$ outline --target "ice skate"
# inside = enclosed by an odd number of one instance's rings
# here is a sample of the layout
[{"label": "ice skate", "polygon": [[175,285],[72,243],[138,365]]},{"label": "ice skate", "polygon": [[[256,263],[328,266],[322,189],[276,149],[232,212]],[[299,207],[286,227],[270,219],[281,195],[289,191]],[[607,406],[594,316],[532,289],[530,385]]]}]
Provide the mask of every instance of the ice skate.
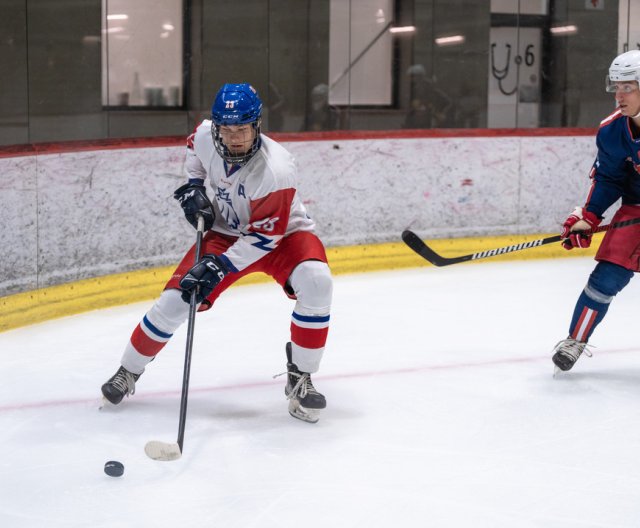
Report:
[{"label": "ice skate", "polygon": [[106,383],[102,385],[101,390],[105,400],[115,405],[119,404],[125,396],[132,395],[135,393],[135,384],[141,374],[133,374],[121,366],[118,370]]},{"label": "ice skate", "polygon": [[319,410],[326,408],[326,402],[325,397],[316,390],[313,384],[309,373],[299,371],[297,367],[292,361],[291,342],[286,344],[287,364],[287,383],[285,389],[285,393],[289,402],[289,412],[292,417],[311,423],[316,423],[319,419]]},{"label": "ice skate", "polygon": [[557,373],[570,370],[579,358],[583,352],[590,357],[593,355],[587,347],[587,343],[585,342],[578,341],[572,338],[568,338],[557,343],[553,350],[554,354],[552,360],[555,365],[554,372],[554,377]]}]

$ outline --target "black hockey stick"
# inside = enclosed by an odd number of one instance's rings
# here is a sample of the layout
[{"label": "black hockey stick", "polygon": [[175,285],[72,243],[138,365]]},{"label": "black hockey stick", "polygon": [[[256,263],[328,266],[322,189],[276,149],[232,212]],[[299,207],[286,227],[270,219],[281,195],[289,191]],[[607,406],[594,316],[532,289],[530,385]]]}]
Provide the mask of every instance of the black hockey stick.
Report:
[{"label": "black hockey stick", "polygon": [[[449,258],[444,257],[438,254],[423,242],[416,234],[409,230],[405,230],[402,234],[402,239],[412,250],[425,259],[436,266],[441,267],[468,261],[482,259],[509,253],[541,246],[552,243],[558,242],[562,240],[560,235],[524,242],[504,247],[486,250],[470,254]],[[640,218],[632,219],[602,226],[597,227],[592,233],[597,233],[640,223]]]},{"label": "black hockey stick", "polygon": [[[159,441],[149,441],[145,446],[145,452],[151,459],[162,461],[170,461],[175,460],[181,457],[183,450],[184,436],[185,430],[190,372],[194,332],[196,310],[197,304],[196,298],[198,287],[192,290],[190,299],[185,357],[179,420],[178,437],[176,443],[170,443]],[[200,258],[204,226],[204,219],[202,215],[198,215],[197,232],[195,252],[195,264],[199,262]]]}]

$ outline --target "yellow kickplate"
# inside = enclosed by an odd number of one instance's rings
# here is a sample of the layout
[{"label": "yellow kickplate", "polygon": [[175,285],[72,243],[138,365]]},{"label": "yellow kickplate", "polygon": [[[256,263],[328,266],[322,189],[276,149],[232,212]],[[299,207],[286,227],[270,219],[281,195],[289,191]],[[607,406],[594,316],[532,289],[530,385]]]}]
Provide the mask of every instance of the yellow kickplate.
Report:
[{"label": "yellow kickplate", "polygon": [[[0,331],[3,331],[60,317],[81,313],[86,311],[153,299],[160,294],[175,267],[169,266],[111,275],[78,281],[6,296],[0,298]],[[327,254],[333,275],[419,267],[431,265],[401,242],[327,248]],[[538,239],[550,235],[507,235],[498,237],[427,240],[431,248],[446,257],[451,257]],[[557,243],[498,256],[478,262],[565,257],[570,256],[589,256],[595,254],[596,246],[585,250],[565,251]],[[264,274],[255,274],[239,280],[237,285],[253,284],[272,280]]]}]

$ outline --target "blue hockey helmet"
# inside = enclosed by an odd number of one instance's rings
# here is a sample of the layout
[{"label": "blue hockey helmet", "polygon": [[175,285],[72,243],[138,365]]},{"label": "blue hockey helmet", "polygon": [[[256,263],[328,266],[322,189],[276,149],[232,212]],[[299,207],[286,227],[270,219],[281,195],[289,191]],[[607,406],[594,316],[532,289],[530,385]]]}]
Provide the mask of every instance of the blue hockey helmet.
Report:
[{"label": "blue hockey helmet", "polygon": [[[256,90],[248,83],[240,84],[225,84],[218,92],[213,103],[211,112],[212,128],[212,134],[215,148],[222,158],[228,163],[243,165],[248,162],[260,147],[260,131],[262,108],[262,102]],[[251,124],[255,131],[255,139],[247,152],[238,154],[231,153],[224,144],[220,136],[220,126],[243,125]]]}]

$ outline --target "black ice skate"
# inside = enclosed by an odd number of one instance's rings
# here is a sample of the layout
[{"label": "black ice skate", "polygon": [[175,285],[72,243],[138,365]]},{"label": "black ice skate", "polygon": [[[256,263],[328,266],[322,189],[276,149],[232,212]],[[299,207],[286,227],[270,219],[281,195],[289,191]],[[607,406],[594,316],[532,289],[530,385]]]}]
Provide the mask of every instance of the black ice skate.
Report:
[{"label": "black ice skate", "polygon": [[135,382],[137,381],[141,374],[133,374],[121,366],[118,370],[115,375],[110,378],[106,383],[102,385],[101,389],[105,399],[115,405],[119,404],[125,396],[132,395],[135,393]]},{"label": "black ice skate", "polygon": [[556,367],[555,372],[562,371],[567,371],[571,369],[583,352],[591,358],[592,354],[587,348],[587,343],[585,342],[578,341],[572,338],[568,338],[557,343],[553,350],[554,354],[552,360]]},{"label": "black ice skate", "polygon": [[319,410],[326,408],[326,401],[324,396],[316,390],[313,384],[309,373],[299,371],[296,365],[292,363],[292,355],[291,342],[286,344],[287,366],[287,383],[285,389],[285,393],[289,402],[289,412],[292,417],[311,423],[316,423],[319,419]]}]

